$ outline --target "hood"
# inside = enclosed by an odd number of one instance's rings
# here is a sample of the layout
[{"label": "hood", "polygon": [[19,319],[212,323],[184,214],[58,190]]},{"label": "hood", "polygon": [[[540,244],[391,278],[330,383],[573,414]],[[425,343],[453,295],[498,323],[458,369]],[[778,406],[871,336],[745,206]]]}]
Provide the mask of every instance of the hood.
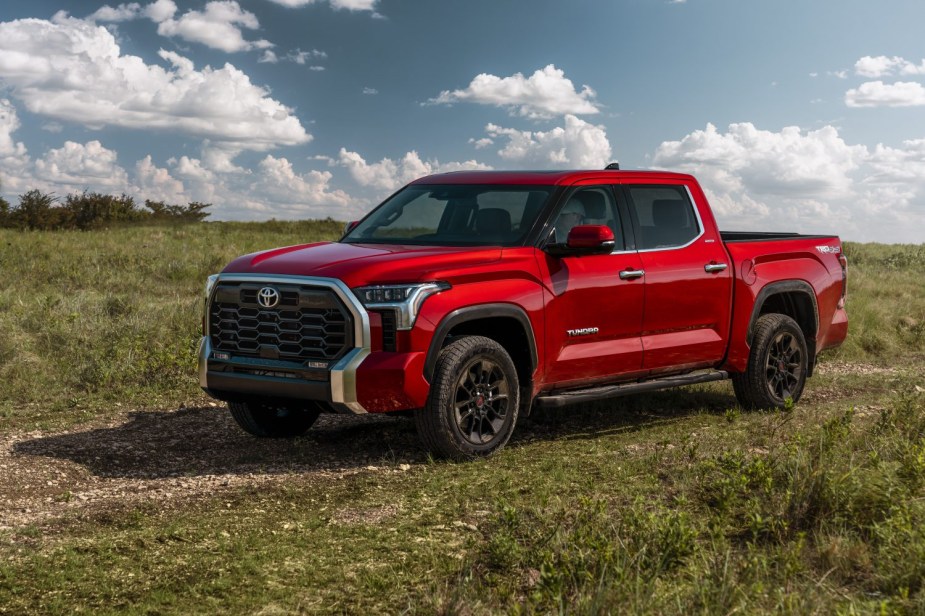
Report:
[{"label": "hood", "polygon": [[351,287],[373,284],[403,283],[433,280],[450,280],[469,267],[496,261],[501,257],[501,247],[448,247],[338,243],[326,242],[285,247],[246,255],[233,260],[222,272],[231,273],[293,275],[338,278]]}]

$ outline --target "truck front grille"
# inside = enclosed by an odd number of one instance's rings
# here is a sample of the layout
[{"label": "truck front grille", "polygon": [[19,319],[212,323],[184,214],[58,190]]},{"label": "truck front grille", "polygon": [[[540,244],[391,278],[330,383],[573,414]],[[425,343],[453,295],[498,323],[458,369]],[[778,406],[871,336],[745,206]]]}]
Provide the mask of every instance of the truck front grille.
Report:
[{"label": "truck front grille", "polygon": [[[310,360],[332,362],[342,357],[353,344],[353,327],[350,313],[332,290],[309,285],[250,282],[220,282],[216,289],[209,310],[209,333],[214,350],[228,352],[233,355],[304,362]],[[279,295],[279,303],[270,308],[258,304],[258,293],[265,288],[275,289]]]}]

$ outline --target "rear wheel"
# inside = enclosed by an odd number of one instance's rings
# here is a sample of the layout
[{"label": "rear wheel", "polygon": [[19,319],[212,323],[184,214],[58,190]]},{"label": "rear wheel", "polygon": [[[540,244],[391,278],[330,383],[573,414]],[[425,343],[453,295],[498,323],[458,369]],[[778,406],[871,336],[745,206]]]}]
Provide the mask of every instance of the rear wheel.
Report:
[{"label": "rear wheel", "polygon": [[482,336],[465,336],[447,345],[441,352],[436,365],[430,395],[426,407],[415,412],[415,421],[419,436],[427,448],[436,455],[461,460],[487,456],[502,448],[510,438],[516,422],[519,404],[519,382],[515,366],[507,351],[496,341]]},{"label": "rear wheel", "polygon": [[765,314],[757,320],[747,368],[745,372],[733,375],[733,385],[737,399],[742,406],[749,409],[783,408],[789,399],[794,403],[798,401],[804,388],[808,366],[808,351],[804,335],[798,324],[788,316],[780,314]]},{"label": "rear wheel", "polygon": [[252,435],[260,437],[283,438],[301,436],[315,423],[321,411],[315,403],[287,405],[253,402],[229,402],[229,408],[232,416],[241,428]]}]

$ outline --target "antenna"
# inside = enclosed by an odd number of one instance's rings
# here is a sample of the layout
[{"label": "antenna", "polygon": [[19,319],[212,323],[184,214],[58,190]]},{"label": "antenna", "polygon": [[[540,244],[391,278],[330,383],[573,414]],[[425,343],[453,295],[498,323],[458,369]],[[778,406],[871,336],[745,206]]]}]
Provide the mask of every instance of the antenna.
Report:
[{"label": "antenna", "polygon": [[605,167],[605,170],[619,170],[620,168],[619,162],[612,162]]}]

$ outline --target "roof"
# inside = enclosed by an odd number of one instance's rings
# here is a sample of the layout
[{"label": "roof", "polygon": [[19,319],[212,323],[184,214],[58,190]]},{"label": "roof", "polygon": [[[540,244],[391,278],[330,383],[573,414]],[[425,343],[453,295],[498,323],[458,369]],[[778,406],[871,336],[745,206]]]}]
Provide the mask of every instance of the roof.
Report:
[{"label": "roof", "polygon": [[610,170],[553,170],[551,171],[460,171],[430,175],[415,180],[412,184],[498,184],[521,185],[567,185],[582,180],[599,180],[605,182],[614,182],[625,180],[666,179],[680,181],[693,179],[691,175],[664,171]]}]

